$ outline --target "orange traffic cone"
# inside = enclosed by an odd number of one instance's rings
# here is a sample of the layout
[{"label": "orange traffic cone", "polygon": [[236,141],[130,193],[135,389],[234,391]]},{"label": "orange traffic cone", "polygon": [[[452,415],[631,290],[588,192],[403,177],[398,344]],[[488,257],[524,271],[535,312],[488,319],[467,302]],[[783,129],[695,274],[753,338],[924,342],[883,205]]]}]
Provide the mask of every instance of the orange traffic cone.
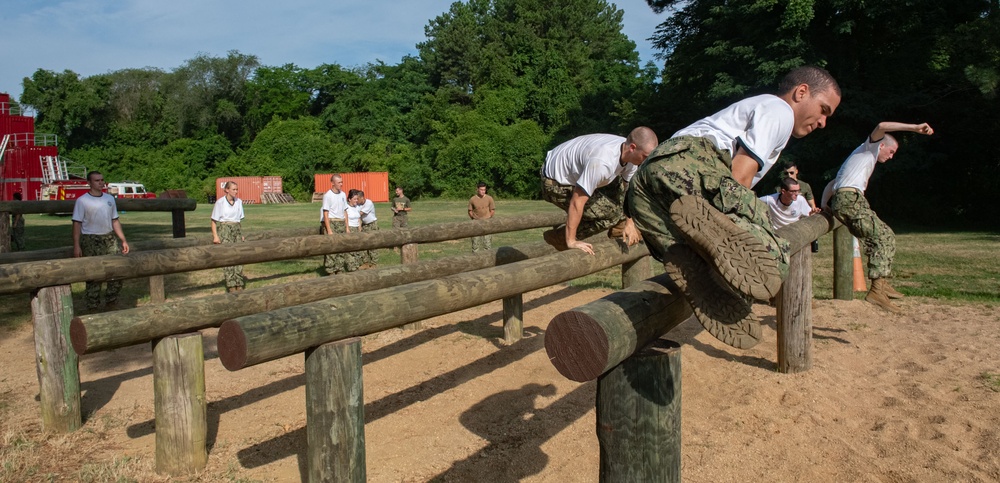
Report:
[{"label": "orange traffic cone", "polygon": [[868,290],[864,273],[863,263],[861,258],[859,242],[855,236],[853,239],[853,290],[863,292]]}]

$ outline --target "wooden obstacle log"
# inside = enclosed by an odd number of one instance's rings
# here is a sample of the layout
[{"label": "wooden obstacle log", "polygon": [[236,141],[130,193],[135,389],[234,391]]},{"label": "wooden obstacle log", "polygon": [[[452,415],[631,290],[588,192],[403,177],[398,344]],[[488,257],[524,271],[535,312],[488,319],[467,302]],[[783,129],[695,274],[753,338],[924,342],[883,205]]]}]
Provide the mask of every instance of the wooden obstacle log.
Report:
[{"label": "wooden obstacle log", "polygon": [[812,255],[810,249],[802,249],[790,256],[789,272],[778,295],[777,314],[777,352],[778,370],[782,373],[795,373],[807,371],[812,367],[812,346],[811,342],[812,330]]},{"label": "wooden obstacle log", "polygon": [[834,258],[833,262],[834,272],[834,279],[833,283],[834,299],[841,300],[853,300],[854,296],[853,273],[853,236],[846,226],[841,226],[834,230]]},{"label": "wooden obstacle log", "polygon": [[225,368],[235,370],[293,354],[321,344],[350,337],[360,336],[400,326],[410,322],[449,313],[567,281],[648,255],[645,244],[626,249],[613,240],[605,239],[594,243],[595,255],[572,250],[492,268],[479,270],[365,293],[334,298],[226,321],[221,325],[218,335],[218,351]]},{"label": "wooden obstacle log", "polygon": [[681,469],[681,356],[680,345],[674,342],[659,339],[598,379],[596,413],[600,460],[599,467],[599,481],[607,483],[628,482],[679,482]]},{"label": "wooden obstacle log", "polygon": [[510,297],[504,298],[502,302],[504,327],[504,344],[511,345],[522,339],[523,333],[523,294],[520,293]]},{"label": "wooden obstacle log", "polygon": [[[668,288],[673,286],[667,277],[660,276],[558,315],[550,322],[545,335],[545,347],[551,361],[558,371],[569,379],[582,382],[593,380],[660,336],[687,319],[692,313],[687,303]],[[809,245],[812,241],[835,227],[837,223],[829,213],[824,212],[800,220],[777,231],[778,235],[788,240],[794,253]]]},{"label": "wooden obstacle log", "polygon": [[197,472],[207,465],[207,404],[205,392],[204,361],[202,335],[196,333],[166,337],[153,342],[153,371],[155,426],[156,436],[155,467],[157,472],[176,476]]},{"label": "wooden obstacle log", "polygon": [[358,337],[310,348],[305,352],[307,460],[308,482],[366,482],[363,384],[361,342]]},{"label": "wooden obstacle log", "polygon": [[373,231],[340,236],[320,235],[285,238],[235,244],[198,246],[121,255],[98,256],[0,265],[0,295],[28,291],[39,287],[52,286],[76,282],[136,278],[231,266],[397,246],[409,243],[422,243],[451,240],[487,234],[522,230],[556,224],[566,216],[562,212],[512,217],[495,217],[480,223],[459,222],[438,224],[409,229]]},{"label": "wooden obstacle log", "polygon": [[10,242],[11,234],[10,230],[14,229],[10,225],[10,217],[11,213],[3,211],[0,211],[0,254],[10,253],[12,249]]},{"label": "wooden obstacle log", "polygon": [[555,249],[542,241],[513,247],[500,247],[495,250],[399,266],[388,266],[374,270],[358,271],[331,277],[324,277],[192,299],[168,301],[162,304],[76,317],[71,324],[70,333],[75,353],[82,355],[145,342],[161,337],[216,326],[224,320],[322,300],[332,297],[368,291],[425,280],[467,271],[502,265],[554,253]]},{"label": "wooden obstacle log", "polygon": [[73,314],[72,294],[69,285],[40,288],[33,296],[31,302],[33,316],[36,357],[36,367],[40,390],[39,396],[42,416],[42,426],[44,430],[63,433],[74,431],[80,427],[82,422],[80,407],[80,383],[77,354],[71,348],[69,342],[69,324]]},{"label": "wooden obstacle log", "polygon": [[[193,211],[197,208],[196,200],[189,198],[159,198],[153,199],[119,198],[115,200],[117,209],[121,211],[167,211],[172,212],[176,210]],[[0,201],[0,212],[23,214],[47,214],[72,213],[75,205],[76,200],[60,200],[56,201]]]},{"label": "wooden obstacle log", "polygon": [[652,257],[645,257],[622,265],[622,288],[628,288],[653,276],[651,261]]}]

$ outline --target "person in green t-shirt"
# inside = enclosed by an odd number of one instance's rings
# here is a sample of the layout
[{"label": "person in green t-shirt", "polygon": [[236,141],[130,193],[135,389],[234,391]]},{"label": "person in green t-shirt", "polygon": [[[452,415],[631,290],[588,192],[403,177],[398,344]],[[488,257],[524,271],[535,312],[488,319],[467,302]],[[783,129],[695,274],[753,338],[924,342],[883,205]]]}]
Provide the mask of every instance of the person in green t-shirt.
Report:
[{"label": "person in green t-shirt", "polygon": [[405,228],[408,224],[408,214],[411,210],[410,199],[405,196],[402,187],[396,187],[395,191],[396,195],[391,201],[393,214],[393,228]]}]

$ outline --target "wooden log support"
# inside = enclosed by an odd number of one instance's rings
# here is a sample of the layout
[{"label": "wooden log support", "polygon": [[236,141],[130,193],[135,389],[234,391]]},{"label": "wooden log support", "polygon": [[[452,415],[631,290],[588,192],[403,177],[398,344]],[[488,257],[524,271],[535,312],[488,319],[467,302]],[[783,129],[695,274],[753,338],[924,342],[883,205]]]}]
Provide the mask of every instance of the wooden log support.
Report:
[{"label": "wooden log support", "polygon": [[644,244],[624,250],[615,240],[594,241],[595,256],[572,250],[492,268],[484,269],[365,293],[334,298],[226,321],[221,325],[218,335],[218,351],[225,368],[235,370],[293,354],[332,341],[364,335],[400,326],[407,323],[456,311],[556,284],[618,265],[649,254]]},{"label": "wooden log support", "polygon": [[513,247],[500,247],[492,251],[445,258],[401,266],[387,266],[374,270],[358,271],[331,277],[324,277],[185,300],[174,300],[158,305],[148,305],[124,310],[80,316],[72,320],[71,333],[74,349],[81,355],[150,341],[159,337],[217,326],[224,320],[322,300],[333,297],[375,290],[469,271],[497,266],[555,253],[555,249],[542,241]]},{"label": "wooden log support", "polygon": [[150,301],[155,304],[159,304],[165,302],[165,283],[163,275],[154,275],[149,277],[150,297]]},{"label": "wooden log support", "polygon": [[[400,248],[401,258],[401,264],[406,265],[415,264],[419,262],[418,245],[417,243],[406,243]],[[403,326],[404,330],[414,331],[423,329],[423,324],[420,320]]]},{"label": "wooden log support", "polygon": [[12,227],[10,225],[11,212],[0,211],[0,253],[10,253],[12,249],[10,244],[11,240],[10,239]]},{"label": "wooden log support", "polygon": [[[196,200],[189,198],[158,198],[154,199],[118,198],[116,202],[117,209],[121,211],[159,211],[163,212],[176,210],[193,211],[197,208]],[[76,200],[40,201],[0,201],[0,212],[6,212],[24,214],[47,214],[72,213]]]},{"label": "wooden log support", "polygon": [[651,261],[652,257],[644,257],[637,260],[622,265],[622,288],[628,288],[649,278],[653,277]]},{"label": "wooden log support", "polygon": [[372,231],[341,236],[318,235],[264,240],[236,244],[210,245],[116,255],[87,257],[0,265],[0,295],[29,291],[36,288],[76,282],[136,278],[256,263],[397,246],[409,243],[421,243],[451,240],[486,234],[521,230],[553,225],[566,217],[561,212],[513,217],[495,217],[479,223],[459,222],[438,224],[409,229]]},{"label": "wooden log support", "polygon": [[361,483],[366,481],[364,414],[361,343],[359,337],[327,344],[305,351],[307,460],[308,482],[354,482]]},{"label": "wooden log support", "polygon": [[681,482],[681,353],[679,343],[659,339],[598,379],[596,408],[597,418],[597,434],[600,452],[599,481],[606,483],[629,482]]},{"label": "wooden log support", "polygon": [[[668,289],[671,285],[668,278],[661,275],[557,316],[550,322],[545,335],[545,347],[551,361],[558,371],[569,379],[582,382],[592,380],[623,361],[639,348],[643,347],[685,320],[692,314],[687,303]],[[830,214],[825,212],[801,220],[778,230],[777,234],[790,242],[793,253],[807,246],[815,239],[839,225]]]},{"label": "wooden log support", "polygon": [[36,355],[36,367],[40,390],[39,394],[42,417],[42,430],[60,433],[67,433],[80,428],[82,422],[80,404],[80,383],[77,354],[71,348],[69,338],[69,325],[73,315],[73,305],[70,285],[40,288],[33,296],[31,302],[34,326],[34,336]]},{"label": "wooden log support", "polygon": [[184,238],[186,235],[186,227],[184,210],[180,209],[174,209],[172,212],[172,230],[174,238]]},{"label": "wooden log support", "polygon": [[523,294],[517,294],[503,299],[504,343],[510,346],[523,338]]},{"label": "wooden log support", "polygon": [[199,333],[168,336],[153,342],[153,366],[155,429],[155,468],[157,473],[176,476],[194,473],[204,468],[207,463],[207,404],[205,392],[204,361],[202,337]]},{"label": "wooden log support", "polygon": [[853,300],[854,296],[853,273],[853,237],[846,226],[841,226],[834,230],[834,259],[833,263],[834,271],[834,279],[833,283],[834,299],[839,300]]},{"label": "wooden log support", "polygon": [[812,365],[812,347],[811,343],[812,331],[812,258],[810,249],[802,249],[790,256],[789,273],[778,296],[777,315],[777,360],[779,373],[796,373],[808,371]]}]

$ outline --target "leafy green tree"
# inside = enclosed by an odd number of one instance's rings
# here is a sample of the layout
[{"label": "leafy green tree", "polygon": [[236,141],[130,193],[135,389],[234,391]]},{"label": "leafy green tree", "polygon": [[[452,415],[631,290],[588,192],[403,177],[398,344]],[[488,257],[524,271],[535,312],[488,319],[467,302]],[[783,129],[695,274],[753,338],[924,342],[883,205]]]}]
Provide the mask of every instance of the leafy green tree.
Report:
[{"label": "leafy green tree", "polygon": [[24,89],[20,101],[22,105],[31,106],[37,112],[36,123],[36,132],[56,134],[65,148],[83,146],[97,141],[106,128],[109,115],[107,103],[109,84],[106,77],[98,76],[81,79],[79,75],[69,70],[58,73],[38,68],[30,78],[25,78],[23,84]]}]

